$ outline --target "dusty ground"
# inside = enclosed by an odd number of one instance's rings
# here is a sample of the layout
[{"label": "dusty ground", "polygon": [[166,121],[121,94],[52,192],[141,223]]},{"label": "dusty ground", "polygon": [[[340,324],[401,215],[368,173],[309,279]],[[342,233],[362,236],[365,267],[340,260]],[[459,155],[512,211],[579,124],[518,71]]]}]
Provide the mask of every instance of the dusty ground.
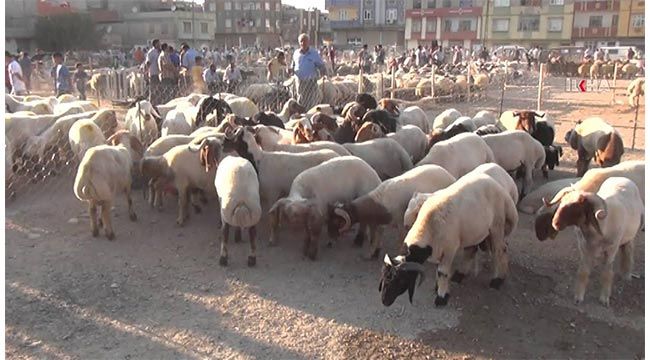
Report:
[{"label": "dusty ground", "polygon": [[[644,234],[637,236],[635,273],[642,276],[627,283],[616,277],[610,309],[598,304],[599,272],[593,272],[584,305],[576,307],[571,302],[577,254],[573,232],[567,230],[552,242],[538,243],[532,229],[533,217],[521,214],[519,226],[510,240],[511,273],[501,291],[488,289],[488,271],[451,288],[452,297],[446,309],[433,307],[433,272],[416,292],[413,306],[404,295],[390,308],[382,307],[377,290],[381,262],[360,260],[363,250],[352,247],[351,240],[340,241],[333,249],[322,247],[316,263],[301,257],[301,239],[289,230],[283,231],[279,247],[258,246],[258,267],[246,267],[247,243],[230,244],[230,264],[226,269],[218,266],[219,233],[214,201],[210,210],[192,217],[185,229],[175,226],[175,203],[168,201],[163,212],[151,211],[136,191],[137,224],[127,221],[123,199],[117,203],[115,213],[116,241],[90,237],[85,209],[72,195],[72,176],[59,176],[20,193],[6,209],[6,358],[141,359],[210,358],[312,359],[539,358],[644,358]],[[611,94],[565,93],[563,81],[549,82],[543,107],[557,120],[559,144],[574,120],[590,115],[601,115],[619,127],[627,148],[632,144],[632,131],[621,126],[631,126],[635,115],[625,105],[610,105]],[[508,88],[503,109],[535,107],[534,89]],[[562,166],[550,175],[554,178],[573,176],[575,169],[575,152],[566,147]],[[499,101],[494,98],[474,104],[454,104],[464,114],[487,108],[498,110]],[[394,254],[399,244],[393,229],[383,235],[388,252]],[[635,147],[644,148],[643,107]],[[642,151],[628,152],[624,159],[644,158]]]}]

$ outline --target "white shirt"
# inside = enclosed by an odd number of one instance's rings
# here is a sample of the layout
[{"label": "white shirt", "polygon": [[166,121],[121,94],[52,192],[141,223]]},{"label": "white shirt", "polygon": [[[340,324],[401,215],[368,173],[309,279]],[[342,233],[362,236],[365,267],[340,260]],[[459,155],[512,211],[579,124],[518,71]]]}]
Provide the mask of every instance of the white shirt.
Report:
[{"label": "white shirt", "polygon": [[224,82],[241,80],[241,74],[239,68],[237,67],[236,66],[234,70],[229,66],[228,66],[225,71],[223,78]]},{"label": "white shirt", "polygon": [[26,86],[24,82],[19,79],[17,75],[23,76],[22,70],[19,64],[16,60],[12,60],[8,66],[8,70],[10,78],[10,82],[12,86],[12,94],[17,94],[15,93],[21,92],[21,93],[26,91]]}]

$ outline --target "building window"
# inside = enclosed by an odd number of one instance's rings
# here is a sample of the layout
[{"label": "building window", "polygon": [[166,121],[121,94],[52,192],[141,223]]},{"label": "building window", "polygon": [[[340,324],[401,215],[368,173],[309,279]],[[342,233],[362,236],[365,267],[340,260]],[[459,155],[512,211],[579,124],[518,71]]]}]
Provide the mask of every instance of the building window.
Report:
[{"label": "building window", "polygon": [[436,30],[436,19],[434,18],[427,18],[426,27],[426,32],[430,33],[434,33]]},{"label": "building window", "polygon": [[589,26],[590,28],[597,27],[602,27],[602,20],[603,20],[602,16],[590,16],[589,19]]},{"label": "building window", "polygon": [[447,8],[452,6],[451,1],[452,0],[443,0],[442,3],[442,7]]},{"label": "building window", "polygon": [[282,3],[278,2],[275,7],[276,12],[280,12],[281,10],[281,4]]},{"label": "building window", "polygon": [[364,20],[372,20],[372,11],[370,10],[364,10]]},{"label": "building window", "polygon": [[460,20],[459,25],[459,31],[471,31],[472,29],[472,21],[470,20]]},{"label": "building window", "polygon": [[232,9],[232,5],[230,1],[226,1],[224,4],[224,10],[230,10]]},{"label": "building window", "polygon": [[261,3],[257,2],[256,4],[255,2],[255,9],[257,10],[261,10]]},{"label": "building window", "polygon": [[510,5],[510,0],[494,0],[494,6],[497,7],[509,7]]},{"label": "building window", "polygon": [[466,8],[473,7],[473,0],[460,0],[459,5],[460,8]]},{"label": "building window", "polygon": [[450,20],[444,20],[444,31],[447,32],[452,31],[452,21]]},{"label": "building window", "polygon": [[150,34],[153,34],[155,31],[155,25],[153,24],[149,24],[149,29],[148,29]]},{"label": "building window", "polygon": [[281,27],[280,22],[281,24],[280,20],[276,20],[275,25],[276,29],[279,29]]},{"label": "building window", "polygon": [[494,19],[493,22],[492,31],[495,32],[508,32],[509,28],[509,19]]},{"label": "building window", "polygon": [[267,29],[270,29],[271,25],[270,24],[270,19],[266,18],[268,19],[265,19],[265,25]]},{"label": "building window", "polygon": [[192,31],[192,23],[188,21],[184,21],[183,24],[183,28],[185,33],[191,33]]},{"label": "building window", "polygon": [[435,8],[435,1],[437,0],[428,0],[427,3],[427,8]]},{"label": "building window", "polygon": [[272,5],[268,2],[265,2],[265,9],[266,11],[270,11],[271,6],[269,5]]},{"label": "building window", "polygon": [[631,16],[632,27],[637,28],[643,28],[645,23],[644,14],[635,14]]},{"label": "building window", "polygon": [[421,9],[422,7],[422,1],[420,0],[414,0],[413,4],[413,8],[416,9]]},{"label": "building window", "polygon": [[239,1],[235,1],[234,4],[234,9],[237,10],[241,10],[241,3]]},{"label": "building window", "polygon": [[393,8],[386,10],[386,22],[389,24],[393,24],[397,22],[397,9]]},{"label": "building window", "polygon": [[412,32],[421,32],[422,27],[422,23],[421,19],[417,19],[412,22]]},{"label": "building window", "polygon": [[520,0],[520,5],[523,6],[539,6],[540,4],[541,3],[537,0]]},{"label": "building window", "polygon": [[215,12],[216,10],[216,4],[214,3],[210,3],[209,6],[209,11],[211,12]]},{"label": "building window", "polygon": [[225,27],[227,28],[231,28],[232,26],[232,20],[230,19],[225,19]]},{"label": "building window", "polygon": [[539,27],[540,17],[538,16],[521,16],[519,21],[518,30],[519,31],[539,31]]},{"label": "building window", "polygon": [[339,20],[343,21],[348,20],[348,14],[346,9],[342,9],[340,10],[339,11]]},{"label": "building window", "polygon": [[612,21],[611,26],[613,27],[617,27],[618,25],[618,14],[614,14],[612,17]]},{"label": "building window", "polygon": [[347,44],[352,45],[361,45],[362,43],[362,41],[360,37],[356,37],[352,38],[347,38]]},{"label": "building window", "polygon": [[201,25],[201,33],[206,34],[208,33],[208,23],[206,23],[202,22]]},{"label": "building window", "polygon": [[161,26],[161,34],[168,34],[168,32],[169,28],[168,23],[162,23]]},{"label": "building window", "polygon": [[550,0],[550,5],[564,5],[564,0]]},{"label": "building window", "polygon": [[549,18],[548,23],[548,31],[551,32],[560,32],[562,31],[563,23],[563,18]]}]

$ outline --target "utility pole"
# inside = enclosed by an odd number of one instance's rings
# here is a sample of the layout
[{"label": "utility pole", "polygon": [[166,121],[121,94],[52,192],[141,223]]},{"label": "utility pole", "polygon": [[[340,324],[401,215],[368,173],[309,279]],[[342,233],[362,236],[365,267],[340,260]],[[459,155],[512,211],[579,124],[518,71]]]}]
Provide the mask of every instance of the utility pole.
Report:
[{"label": "utility pole", "polygon": [[196,48],[195,32],[195,9],[194,2],[192,1],[189,3],[191,4],[192,16],[192,47],[195,48]]}]

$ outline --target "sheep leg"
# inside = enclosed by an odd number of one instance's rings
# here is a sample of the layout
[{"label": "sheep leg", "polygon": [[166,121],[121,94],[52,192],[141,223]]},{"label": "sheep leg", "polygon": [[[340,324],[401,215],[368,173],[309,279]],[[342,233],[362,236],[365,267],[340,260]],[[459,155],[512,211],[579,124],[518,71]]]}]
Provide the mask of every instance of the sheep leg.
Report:
[{"label": "sheep leg", "polygon": [[105,231],[105,235],[108,240],[113,240],[115,236],[112,226],[111,217],[111,201],[103,201],[101,204],[101,213],[103,225]]},{"label": "sheep leg", "polygon": [[542,168],[542,172],[545,179],[549,179],[548,178],[549,169],[547,164],[544,164]]},{"label": "sheep leg", "polygon": [[578,177],[582,177],[589,167],[589,163],[591,160],[591,158],[588,152],[581,146],[579,146],[578,151],[578,158],[576,163],[577,171],[577,175]]},{"label": "sheep leg", "polygon": [[90,201],[89,204],[89,212],[90,218],[91,232],[93,237],[97,237],[99,233],[97,215],[98,217],[97,209],[97,205],[94,201]]},{"label": "sheep leg", "polygon": [[222,266],[227,266],[228,262],[228,257],[227,246],[229,233],[230,225],[224,222],[223,225],[223,233],[221,245],[221,249],[219,261],[219,265]]},{"label": "sheep leg", "polygon": [[611,294],[611,290],[613,281],[614,273],[614,263],[616,255],[616,248],[612,249],[611,248],[606,251],[605,265],[601,274],[601,291],[599,301],[600,299],[601,304],[607,307],[609,306],[609,301]]},{"label": "sheep leg", "polygon": [[[277,245],[276,235],[277,231],[280,221],[280,211],[275,211],[269,214],[270,229],[269,242],[269,246],[273,246]],[[306,248],[307,244],[306,246],[305,244],[305,250]]]},{"label": "sheep leg", "polygon": [[151,179],[148,184],[148,199],[147,199],[152,209],[155,207],[155,203],[157,194],[157,192],[154,186],[154,181],[155,180]]},{"label": "sheep leg", "polygon": [[634,263],[634,245],[632,241],[620,246],[621,256],[620,263],[621,271],[622,275],[625,280],[631,280],[631,276]]},{"label": "sheep leg", "polygon": [[471,270],[472,264],[474,264],[475,257],[478,250],[478,246],[471,246],[463,249],[463,260],[461,266],[461,271],[455,271],[451,279],[452,282],[461,283],[464,278]]},{"label": "sheep leg", "polygon": [[256,228],[257,227],[253,226],[249,228],[250,253],[248,257],[248,267],[252,267],[256,265]]},{"label": "sheep leg", "polygon": [[179,212],[177,220],[177,224],[182,227],[185,222],[185,220],[189,218],[188,207],[188,203],[189,189],[180,189],[179,187],[178,196]]},{"label": "sheep leg", "polygon": [[321,227],[319,226],[313,228],[307,224],[308,243],[307,250],[307,256],[311,261],[316,260],[319,248],[319,242]]},{"label": "sheep leg", "polygon": [[377,225],[360,225],[368,228],[369,235],[370,241],[370,251],[367,260],[371,260],[378,259],[380,251],[382,246],[380,236],[378,236],[379,232],[379,229]]},{"label": "sheep leg", "polygon": [[450,252],[444,252],[444,255],[437,269],[437,295],[435,301],[435,306],[443,306],[447,305],[449,298],[449,281],[453,262],[457,248],[453,248]]},{"label": "sheep leg", "polygon": [[364,228],[366,227],[361,224],[360,223],[359,229],[355,238],[353,242],[354,246],[358,247],[362,247],[364,242],[366,229]]},{"label": "sheep leg", "polygon": [[240,227],[236,227],[235,230],[235,243],[239,243],[241,242],[242,232],[242,228]]},{"label": "sheep leg", "polygon": [[577,274],[577,278],[576,283],[574,300],[576,304],[580,304],[584,300],[584,296],[592,266],[592,261],[590,257],[585,254],[581,254],[581,259]]},{"label": "sheep leg", "polygon": [[489,285],[490,287],[498,290],[504,282],[508,269],[508,264],[507,245],[504,236],[504,225],[499,225],[490,230],[490,241],[494,266],[494,275]]},{"label": "sheep leg", "polygon": [[129,218],[132,222],[137,220],[137,216],[134,210],[133,205],[133,201],[132,201],[130,185],[126,187],[125,192],[128,208]]}]

